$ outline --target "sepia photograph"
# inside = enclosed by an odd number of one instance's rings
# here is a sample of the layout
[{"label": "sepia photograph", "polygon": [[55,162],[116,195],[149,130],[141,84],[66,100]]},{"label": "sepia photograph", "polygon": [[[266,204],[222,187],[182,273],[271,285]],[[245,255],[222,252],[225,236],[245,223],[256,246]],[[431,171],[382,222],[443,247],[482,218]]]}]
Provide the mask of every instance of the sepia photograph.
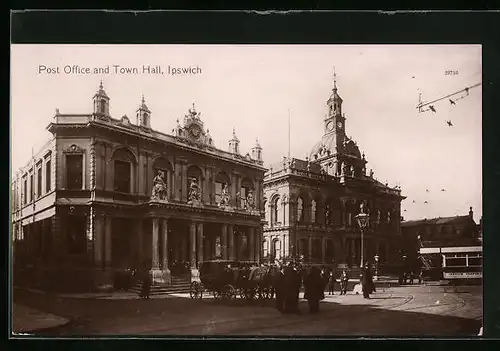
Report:
[{"label": "sepia photograph", "polygon": [[239,337],[470,337],[483,335],[482,77],[482,45],[115,45],[11,44],[11,64],[11,172],[11,336],[89,337]]}]

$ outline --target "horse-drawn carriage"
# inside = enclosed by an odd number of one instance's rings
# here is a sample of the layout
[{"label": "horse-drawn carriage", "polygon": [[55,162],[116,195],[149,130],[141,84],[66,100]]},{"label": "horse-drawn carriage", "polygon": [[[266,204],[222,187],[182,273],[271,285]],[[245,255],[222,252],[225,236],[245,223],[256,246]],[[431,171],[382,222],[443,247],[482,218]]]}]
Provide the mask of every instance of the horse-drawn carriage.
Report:
[{"label": "horse-drawn carriage", "polygon": [[204,292],[211,293],[214,297],[229,300],[235,299],[238,297],[248,300],[252,300],[256,298],[262,299],[272,297],[273,285],[273,274],[274,270],[270,267],[259,267],[253,262],[246,262],[227,260],[217,260],[213,261],[206,261],[201,264],[199,268],[199,278],[192,281],[190,289],[190,298],[202,298]]}]

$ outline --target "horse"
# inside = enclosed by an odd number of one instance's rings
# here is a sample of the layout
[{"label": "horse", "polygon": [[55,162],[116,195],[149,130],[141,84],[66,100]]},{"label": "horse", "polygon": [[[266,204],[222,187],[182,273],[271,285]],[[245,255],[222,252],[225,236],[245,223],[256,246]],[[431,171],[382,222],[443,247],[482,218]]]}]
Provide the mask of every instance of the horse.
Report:
[{"label": "horse", "polygon": [[265,299],[272,299],[275,293],[276,285],[277,280],[280,274],[280,267],[273,265],[261,267],[256,267],[251,270],[249,277],[249,281],[254,284],[256,288],[260,298]]}]

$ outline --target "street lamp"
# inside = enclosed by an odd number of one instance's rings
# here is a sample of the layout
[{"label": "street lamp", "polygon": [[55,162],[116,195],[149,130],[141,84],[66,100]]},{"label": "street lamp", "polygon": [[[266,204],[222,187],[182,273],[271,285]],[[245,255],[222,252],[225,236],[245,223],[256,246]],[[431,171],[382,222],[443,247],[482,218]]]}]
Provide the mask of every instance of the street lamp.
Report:
[{"label": "street lamp", "polygon": [[364,214],[363,204],[361,204],[360,207],[360,213],[357,215],[355,217],[360,228],[361,236],[361,259],[360,268],[362,268],[364,264],[364,230],[367,226],[369,221],[369,215],[365,213]]}]

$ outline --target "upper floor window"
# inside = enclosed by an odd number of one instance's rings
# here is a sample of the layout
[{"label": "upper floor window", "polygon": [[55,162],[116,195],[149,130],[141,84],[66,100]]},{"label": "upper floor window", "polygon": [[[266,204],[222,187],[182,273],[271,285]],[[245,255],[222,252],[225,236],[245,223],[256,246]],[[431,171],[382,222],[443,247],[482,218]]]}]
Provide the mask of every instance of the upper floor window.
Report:
[{"label": "upper floor window", "polygon": [[45,172],[46,192],[49,192],[51,189],[51,161],[49,158],[46,162],[45,167]]},{"label": "upper floor window", "polygon": [[240,194],[240,198],[241,200],[240,207],[244,208],[247,207],[253,208],[255,204],[255,197],[254,199],[255,194],[253,192],[253,186],[251,181],[247,179],[244,179],[241,184]]},{"label": "upper floor window", "polygon": [[26,204],[27,202],[27,198],[28,188],[27,179],[28,178],[24,177],[23,182],[23,186],[22,190],[23,194],[23,204]]},{"label": "upper floor window", "polygon": [[277,195],[272,202],[271,205],[271,223],[274,224],[278,221],[279,217],[279,198]]},{"label": "upper floor window", "polygon": [[311,222],[315,223],[317,222],[316,211],[316,201],[314,200],[312,200],[311,205]]},{"label": "upper floor window", "polygon": [[301,222],[304,218],[303,219],[304,209],[303,202],[302,198],[299,197],[297,201],[297,221]]},{"label": "upper floor window", "polygon": [[221,172],[222,173],[217,174],[215,184],[215,203],[218,204],[225,205],[229,205],[226,203],[229,199],[230,189],[229,178],[226,174]]},{"label": "upper floor window", "polygon": [[39,198],[42,194],[42,166],[40,165],[37,169],[37,198]]},{"label": "upper floor window", "polygon": [[114,190],[120,192],[131,193],[131,166],[129,162],[119,160],[115,160],[114,167],[115,165],[114,174]]},{"label": "upper floor window", "polygon": [[83,155],[66,155],[66,161],[67,183],[67,189],[82,189],[83,183]]},{"label": "upper floor window", "polygon": [[34,177],[32,172],[31,171],[29,178],[30,176],[30,181],[29,198],[29,202],[32,202],[33,200],[34,184]]}]

